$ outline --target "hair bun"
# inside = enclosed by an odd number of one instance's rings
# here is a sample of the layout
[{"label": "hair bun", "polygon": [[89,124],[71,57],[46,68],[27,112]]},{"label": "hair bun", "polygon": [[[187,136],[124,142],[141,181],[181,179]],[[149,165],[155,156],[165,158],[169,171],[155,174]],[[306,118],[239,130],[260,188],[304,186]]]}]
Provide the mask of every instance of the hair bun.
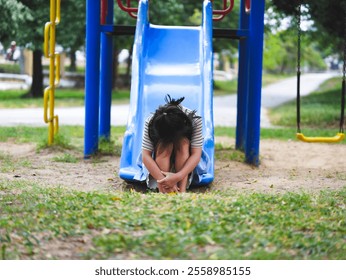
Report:
[{"label": "hair bun", "polygon": [[168,93],[165,97],[165,102],[166,100],[167,105],[171,105],[178,106],[185,98],[186,97],[182,97],[176,100],[177,99],[171,98],[171,97]]}]

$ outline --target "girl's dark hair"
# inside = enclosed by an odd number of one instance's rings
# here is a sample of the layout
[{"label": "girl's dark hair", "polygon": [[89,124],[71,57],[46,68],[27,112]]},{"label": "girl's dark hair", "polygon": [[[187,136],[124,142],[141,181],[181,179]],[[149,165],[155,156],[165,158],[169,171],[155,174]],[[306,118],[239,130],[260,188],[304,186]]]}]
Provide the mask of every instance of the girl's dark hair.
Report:
[{"label": "girl's dark hair", "polygon": [[159,107],[155,112],[149,123],[149,131],[148,131],[150,140],[153,142],[155,149],[159,143],[164,146],[173,143],[174,147],[182,138],[187,138],[191,140],[193,128],[193,119],[198,117],[195,110],[188,114],[185,113],[180,105],[180,103],[184,100],[184,96],[176,100],[169,95],[166,95],[165,100],[166,104]]}]

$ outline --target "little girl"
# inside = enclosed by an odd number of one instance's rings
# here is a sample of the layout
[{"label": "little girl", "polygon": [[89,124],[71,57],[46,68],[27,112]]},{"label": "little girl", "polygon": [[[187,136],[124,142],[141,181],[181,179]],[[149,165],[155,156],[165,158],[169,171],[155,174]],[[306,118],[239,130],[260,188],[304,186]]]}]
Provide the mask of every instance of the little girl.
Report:
[{"label": "little girl", "polygon": [[153,115],[149,116],[145,123],[142,147],[142,159],[143,163],[149,172],[149,176],[147,179],[147,184],[149,188],[154,189],[158,188],[161,193],[179,192],[185,192],[192,180],[191,174],[199,162],[201,158],[203,142],[202,127],[202,121],[201,117],[197,116],[195,111],[185,108],[180,104],[184,99],[184,97],[175,100],[168,95],[165,98],[166,104],[159,107]]}]

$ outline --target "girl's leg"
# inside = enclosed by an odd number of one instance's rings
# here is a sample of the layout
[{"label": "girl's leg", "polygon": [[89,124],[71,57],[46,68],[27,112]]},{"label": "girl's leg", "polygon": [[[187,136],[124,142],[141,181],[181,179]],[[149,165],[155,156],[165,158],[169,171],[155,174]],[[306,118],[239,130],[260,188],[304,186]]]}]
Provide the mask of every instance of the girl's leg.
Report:
[{"label": "girl's leg", "polygon": [[[171,158],[173,150],[173,144],[163,147],[162,145],[158,144],[158,146],[155,153],[155,161],[160,169],[161,171],[170,172],[171,168]],[[166,191],[163,185],[161,188],[159,185],[159,191],[166,192]],[[167,189],[167,192],[169,192],[169,189]]]},{"label": "girl's leg", "polygon": [[159,143],[155,153],[155,160],[161,171],[170,172],[171,166],[171,157],[173,150],[173,144],[171,144],[164,147],[160,144]]},{"label": "girl's leg", "polygon": [[[179,142],[178,147],[175,147],[175,166],[176,172],[180,171],[183,167],[190,156],[190,141],[186,138],[184,138]],[[188,181],[188,176],[187,176],[181,180],[178,184],[179,190],[181,192],[186,192]]]}]

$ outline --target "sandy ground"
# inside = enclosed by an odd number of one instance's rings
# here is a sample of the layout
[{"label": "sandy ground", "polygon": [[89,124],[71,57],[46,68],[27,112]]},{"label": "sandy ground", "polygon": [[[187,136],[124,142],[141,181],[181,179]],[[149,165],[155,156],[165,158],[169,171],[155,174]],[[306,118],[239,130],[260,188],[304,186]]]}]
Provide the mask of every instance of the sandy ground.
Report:
[{"label": "sandy ground", "polygon": [[[334,144],[312,144],[292,141],[262,140],[260,149],[261,157],[261,165],[257,168],[241,162],[226,160],[215,160],[215,179],[209,189],[223,190],[229,188],[242,191],[278,192],[295,191],[317,191],[329,189],[338,189],[346,186],[346,145]],[[37,183],[42,186],[59,186],[82,191],[95,191],[122,190],[128,187],[118,176],[120,158],[112,156],[105,156],[92,160],[84,160],[82,154],[74,154],[78,159],[78,163],[65,163],[53,161],[55,157],[71,151],[57,151],[45,150],[38,153],[34,144],[18,144],[8,142],[0,144],[0,165],[0,178],[10,180],[23,180]],[[216,138],[217,143],[222,143],[224,147],[234,147],[234,140],[226,137]],[[12,160],[11,169],[3,162],[1,160],[5,155]],[[205,188],[193,188],[194,191],[203,191]]]}]

